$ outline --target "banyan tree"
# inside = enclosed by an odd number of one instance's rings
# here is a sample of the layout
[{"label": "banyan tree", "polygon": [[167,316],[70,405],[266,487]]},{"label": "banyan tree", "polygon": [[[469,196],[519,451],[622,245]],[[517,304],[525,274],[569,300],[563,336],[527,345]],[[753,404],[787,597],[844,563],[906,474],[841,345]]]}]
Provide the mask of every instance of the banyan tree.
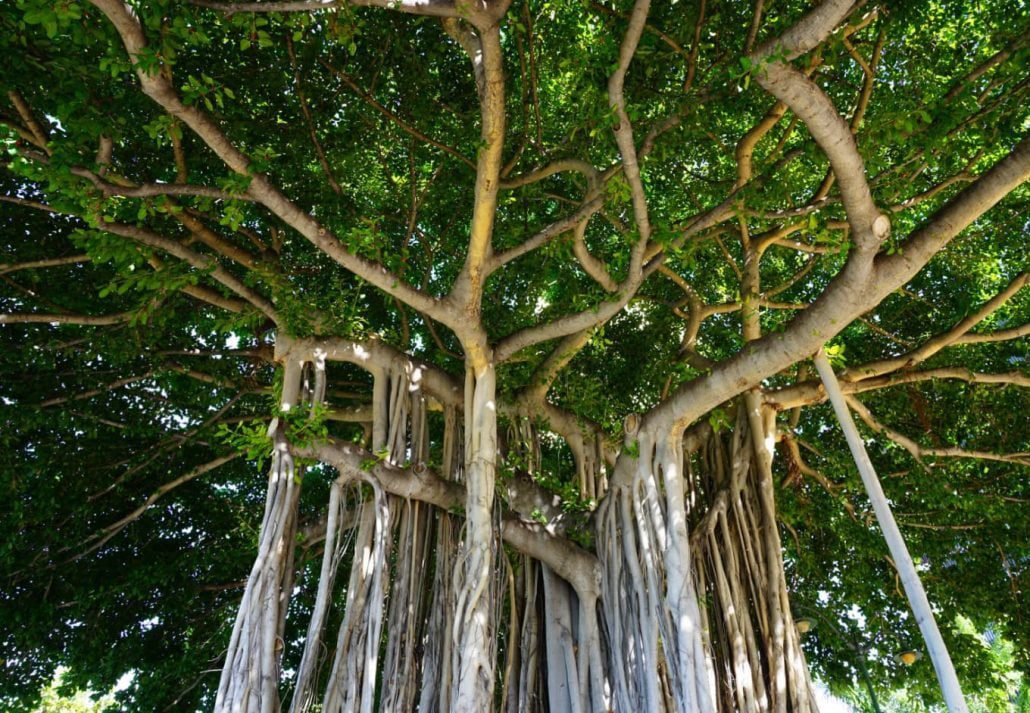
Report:
[{"label": "banyan tree", "polygon": [[939,701],[932,666],[899,664],[892,653],[920,646],[917,626],[811,357],[823,348],[878,471],[967,691],[988,707],[1015,694],[1010,680],[983,663],[993,636],[1026,643],[1021,580],[1027,561],[1026,188],[1029,167],[1026,9],[1004,2],[532,0],[17,0],[0,5],[0,136],[5,148],[0,184],[0,444],[4,459],[0,701],[24,706],[58,665],[98,690],[130,672],[132,683],[118,695],[130,710],[301,711],[817,712],[817,679],[839,694],[862,682]]}]

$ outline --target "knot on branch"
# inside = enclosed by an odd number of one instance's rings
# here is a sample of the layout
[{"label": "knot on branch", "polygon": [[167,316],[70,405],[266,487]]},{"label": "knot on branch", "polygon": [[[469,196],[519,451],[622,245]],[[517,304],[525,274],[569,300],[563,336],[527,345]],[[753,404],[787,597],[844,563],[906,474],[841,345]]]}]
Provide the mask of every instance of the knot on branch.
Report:
[{"label": "knot on branch", "polygon": [[624,433],[628,439],[635,436],[639,430],[641,422],[641,417],[635,413],[631,413],[624,418],[623,425]]},{"label": "knot on branch", "polygon": [[875,237],[881,242],[886,240],[889,236],[891,228],[891,222],[888,216],[882,213],[872,222],[872,231]]}]

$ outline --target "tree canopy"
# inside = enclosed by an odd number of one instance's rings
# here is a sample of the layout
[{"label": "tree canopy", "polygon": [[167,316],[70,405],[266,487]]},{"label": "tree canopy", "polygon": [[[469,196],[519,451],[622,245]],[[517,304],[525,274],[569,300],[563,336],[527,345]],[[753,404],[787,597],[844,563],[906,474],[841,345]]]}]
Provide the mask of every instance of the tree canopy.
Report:
[{"label": "tree canopy", "polygon": [[[814,675],[838,693],[860,684],[861,658],[878,688],[934,703],[939,695],[929,661],[903,666],[893,654],[918,645],[919,636],[843,437],[807,358],[825,340],[968,691],[981,693],[987,710],[1004,710],[1013,684],[977,631],[1013,642],[1007,665],[1030,672],[1024,581],[1030,559],[1027,238],[1028,15],[1024,2],[940,0],[813,4],[799,0],[635,2],[599,0],[275,2],[17,0],[0,5],[0,346],[0,450],[3,460],[0,613],[4,706],[29,706],[60,665],[69,683],[107,691],[129,670],[136,676],[118,699],[133,710],[209,709],[261,531],[273,419],[283,394],[282,339],[341,340],[385,363],[405,355],[460,396],[467,368],[496,367],[498,511],[530,528],[561,520],[556,537],[587,557],[605,559],[595,514],[619,459],[634,458],[636,423],[727,434],[738,428],[739,396],[753,387],[776,420],[773,483],[790,611],[816,624],[800,642]],[[292,440],[354,442],[372,467],[373,375],[354,357],[326,365],[327,392],[314,420],[291,422]],[[333,467],[307,452],[295,536],[295,584],[285,619],[302,632],[315,602]],[[289,691],[305,647],[303,635],[282,641],[283,691]],[[603,477],[587,486],[575,433],[590,434]],[[508,483],[528,481],[552,504],[519,511]],[[835,4],[842,18],[813,39],[805,22]],[[447,400],[434,394],[428,428],[443,429]],[[431,441],[426,462],[434,473],[446,462],[443,442]],[[534,424],[536,453],[519,448],[526,419]]]}]

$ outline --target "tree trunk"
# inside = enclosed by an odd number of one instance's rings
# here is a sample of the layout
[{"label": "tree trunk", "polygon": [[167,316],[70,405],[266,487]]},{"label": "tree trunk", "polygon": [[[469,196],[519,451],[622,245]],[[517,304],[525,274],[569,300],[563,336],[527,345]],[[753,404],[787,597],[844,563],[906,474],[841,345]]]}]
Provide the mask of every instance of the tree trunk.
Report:
[{"label": "tree trunk", "polygon": [[497,423],[494,367],[491,363],[478,370],[467,368],[465,390],[465,482],[466,488],[465,527],[458,566],[455,571],[456,612],[454,626],[451,700],[454,710],[481,711],[491,709],[493,704],[495,587],[493,582],[496,539],[492,514],[494,497],[497,442]]}]

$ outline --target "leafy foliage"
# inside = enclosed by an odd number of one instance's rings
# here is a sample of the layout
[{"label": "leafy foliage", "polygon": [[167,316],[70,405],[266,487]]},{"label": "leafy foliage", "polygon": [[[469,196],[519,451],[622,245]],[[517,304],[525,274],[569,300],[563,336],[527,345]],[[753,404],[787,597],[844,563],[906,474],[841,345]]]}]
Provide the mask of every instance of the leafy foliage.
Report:
[{"label": "leafy foliage", "polygon": [[[150,44],[137,58],[143,72],[168,75],[186,105],[202,110],[250,160],[248,174],[232,172],[194,133],[143,94],[119,39],[99,10],[77,1],[18,0],[0,4],[0,90],[23,98],[47,139],[38,147],[12,99],[0,105],[0,199],[0,313],[127,317],[112,324],[0,323],[0,577],[1,706],[26,709],[60,664],[72,686],[107,690],[130,668],[138,673],[118,702],[132,710],[209,707],[242,582],[251,566],[264,494],[269,395],[276,390],[272,346],[277,328],[259,308],[214,276],[217,268],[272,304],[285,332],[386,342],[461,378],[463,353],[454,333],[352,274],[246,195],[254,176],[263,175],[356,254],[437,298],[448,293],[465,260],[480,134],[477,95],[467,58],[435,19],[342,5],[313,13],[222,13],[178,2],[134,3]],[[647,411],[681,384],[707,378],[711,365],[740,354],[744,253],[730,222],[676,244],[693,217],[727,199],[737,178],[736,144],[775,103],[752,79],[764,71],[745,56],[751,3],[655,3],[625,86],[639,144],[654,129],[653,149],[641,162],[656,243],[666,247],[665,263],[709,309],[692,346],[682,343],[690,308],[682,287],[656,272],[553,378],[548,401],[619,440],[625,415]],[[878,14],[847,38],[839,31],[812,57],[796,60],[849,118],[858,104],[866,62],[883,42],[873,93],[855,134],[877,204],[890,211],[894,231],[884,254],[904,253],[904,237],[1008,152],[1028,127],[1026,3],[915,0],[866,5]],[[1013,671],[1030,672],[1030,639],[1024,593],[1030,534],[1026,466],[1012,462],[934,457],[918,462],[908,450],[868,430],[869,447],[933,602],[959,624],[943,627],[962,679],[992,712],[1008,705]],[[837,692],[851,689],[864,655],[879,691],[898,690],[897,706],[934,704],[934,676],[928,660],[904,669],[892,655],[919,640],[843,439],[827,405],[806,405],[795,424],[786,410],[778,420],[822,479],[798,474],[790,457],[776,458],[789,585],[797,611],[814,610],[837,627],[818,627],[804,642],[812,669]],[[579,157],[602,169],[619,164],[607,89],[630,3],[520,2],[502,20],[508,128],[505,156],[515,177],[558,158]],[[831,355],[838,369],[858,367],[909,352],[974,313],[1026,269],[1027,189],[1023,185],[977,221],[911,281],[834,339]],[[927,378],[859,394],[876,418],[925,447],[1009,454],[1028,452],[1027,391],[1011,384]],[[609,294],[577,262],[571,237],[564,233],[488,278],[481,316],[492,340],[579,311],[596,311]],[[833,187],[785,243],[771,245],[760,264],[762,332],[780,334],[837,276],[851,247],[838,194]],[[755,148],[755,180],[734,193],[738,217],[754,236],[781,224],[780,213],[805,210],[830,168],[807,130],[788,113]],[[494,250],[518,246],[580,205],[587,187],[579,173],[560,172],[499,195]],[[614,170],[583,241],[616,281],[626,276],[634,239],[631,186]],[[980,374],[1027,374],[1028,342],[1017,339],[950,346],[909,370],[957,367]],[[589,548],[588,504],[576,494],[574,463],[562,447],[546,448],[536,483],[556,494],[579,522],[572,535]],[[97,535],[170,480],[234,450],[246,455],[171,490],[134,522],[94,551]],[[556,344],[548,341],[525,349],[498,370],[501,398],[516,399]],[[364,371],[330,366],[330,401],[341,410],[366,403],[372,387]],[[361,440],[361,427],[322,414],[287,425],[292,438],[311,443],[330,435]],[[1030,322],[1030,297],[1021,291],[974,328],[979,334],[1013,329]],[[305,472],[301,523],[319,519],[331,474],[316,466]],[[150,231],[209,260],[199,266],[104,227],[107,223]],[[759,42],[793,25],[811,2],[767,2]],[[298,595],[289,614],[301,621],[311,603],[312,543],[301,542]],[[208,194],[122,195],[127,188],[158,184],[205,187]],[[765,381],[768,393],[812,378],[792,368]],[[976,633],[1000,631],[1013,648],[995,652]],[[716,430],[732,426],[725,404],[707,416]],[[13,270],[8,266],[78,256],[75,262]],[[970,72],[1004,51],[1006,57],[975,77]],[[285,669],[300,656],[289,642]]]}]

